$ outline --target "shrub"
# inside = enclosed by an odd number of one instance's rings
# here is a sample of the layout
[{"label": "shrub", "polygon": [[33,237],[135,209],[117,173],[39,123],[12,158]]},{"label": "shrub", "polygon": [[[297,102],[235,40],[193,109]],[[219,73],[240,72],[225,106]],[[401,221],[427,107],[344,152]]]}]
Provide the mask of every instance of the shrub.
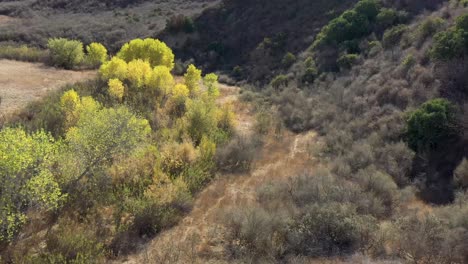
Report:
[{"label": "shrub", "polygon": [[105,80],[114,79],[124,80],[127,78],[128,74],[128,64],[123,60],[119,58],[115,57],[114,56],[111,60],[105,63],[100,67],[99,72],[100,76]]},{"label": "shrub", "polygon": [[408,54],[404,59],[401,64],[402,68],[405,73],[409,71],[416,63],[416,61],[415,57],[411,54]]},{"label": "shrub", "polygon": [[290,52],[286,53],[282,60],[282,64],[284,68],[288,68],[295,63],[296,59],[296,56]]},{"label": "shrub", "polygon": [[358,61],[359,57],[359,55],[355,54],[345,54],[338,59],[337,63],[341,70],[342,69],[349,69]]},{"label": "shrub", "polygon": [[[465,34],[464,33],[465,37],[468,36],[468,14],[464,14],[456,18],[456,28],[460,30],[463,30]],[[467,40],[468,42],[468,39],[464,39]]]},{"label": "shrub", "polygon": [[107,50],[102,44],[98,43],[92,43],[86,47],[87,54],[86,56],[86,60],[88,64],[92,67],[97,67],[106,62],[108,57]]},{"label": "shrub", "polygon": [[225,172],[238,173],[249,171],[253,162],[255,159],[258,152],[259,147],[261,146],[261,142],[258,138],[254,137],[235,136],[227,145],[218,148],[215,159],[218,169]]},{"label": "shrub", "polygon": [[104,258],[104,245],[98,241],[92,229],[84,227],[85,226],[75,224],[71,222],[60,223],[58,230],[57,230],[47,237],[46,243],[48,251],[52,254],[44,256],[44,259],[62,257],[66,262],[75,263],[100,263]]},{"label": "shrub", "polygon": [[429,18],[424,21],[417,29],[416,33],[419,41],[421,42],[428,38],[429,37],[433,36],[438,30],[442,28],[442,27],[445,22],[442,18]]},{"label": "shrub", "polygon": [[318,75],[318,71],[316,67],[307,67],[302,77],[302,81],[306,83],[313,83]]},{"label": "shrub", "polygon": [[288,86],[289,80],[289,78],[285,75],[280,74],[273,78],[273,79],[270,83],[270,84],[273,88],[278,89],[281,87],[285,87]]},{"label": "shrub", "polygon": [[148,38],[146,39],[136,39],[131,41],[123,46],[119,52],[117,53],[117,57],[122,59],[128,63],[133,60],[139,59],[144,60],[149,62],[152,67],[159,66],[165,66],[171,70],[174,68],[174,61],[175,57],[172,51],[165,43],[156,39]]},{"label": "shrub", "polygon": [[193,33],[195,30],[195,25],[193,19],[189,17],[184,16],[183,14],[178,14],[180,15],[170,17],[167,22],[166,25],[166,29],[170,31],[175,33],[183,31],[183,32],[188,33]]},{"label": "shrub", "polygon": [[377,16],[377,21],[378,25],[382,28],[387,28],[394,25],[394,24],[398,22],[399,16],[398,11],[392,8],[382,8]]},{"label": "shrub", "polygon": [[417,152],[429,149],[435,149],[449,139],[459,135],[458,126],[456,116],[456,108],[452,103],[445,99],[438,98],[429,101],[423,104],[421,107],[410,113],[407,119],[407,126],[406,135],[409,146]]},{"label": "shrub", "polygon": [[433,45],[430,51],[430,54],[432,58],[443,61],[447,61],[455,58],[463,54],[465,41],[464,40],[464,33],[462,30],[451,28],[449,30],[437,33],[434,37]]},{"label": "shrub", "polygon": [[236,208],[227,213],[225,217],[228,230],[228,249],[234,258],[248,260],[255,263],[265,261],[271,262],[277,257],[284,253],[284,240],[287,218],[268,211],[260,207],[253,207],[249,208]]},{"label": "shrub", "polygon": [[50,63],[55,66],[60,67],[67,69],[72,69],[77,67],[83,62],[84,58],[83,44],[79,41],[75,40],[70,40],[62,38],[57,38],[53,39],[49,39],[48,44],[48,48],[50,52]]},{"label": "shrub", "polygon": [[383,37],[382,42],[384,47],[386,48],[390,48],[395,46],[399,44],[402,37],[405,32],[407,31],[408,27],[405,25],[397,25],[385,31]]},{"label": "shrub", "polygon": [[357,12],[364,15],[371,21],[375,19],[379,13],[380,7],[381,5],[379,0],[361,0],[355,5],[354,9]]},{"label": "shrub", "polygon": [[369,52],[368,50],[368,55],[372,57],[374,56],[382,50],[382,45],[380,41],[370,41],[368,44]]},{"label": "shrub", "polygon": [[123,84],[120,80],[116,79],[110,79],[108,82],[108,92],[112,97],[117,99],[120,103],[122,100],[124,95],[125,89],[124,85]]},{"label": "shrub", "polygon": [[296,254],[300,254],[308,256],[328,256],[344,254],[352,252],[365,246],[370,242],[371,233],[375,231],[377,227],[376,221],[373,217],[358,215],[352,205],[346,204],[331,203],[327,204],[313,205],[307,208],[306,212],[292,223],[288,229],[288,242]]},{"label": "shrub", "polygon": [[200,82],[202,79],[201,74],[202,76],[202,71],[198,69],[192,64],[187,68],[187,70],[184,76],[184,80],[185,84],[188,88],[189,89],[192,96],[197,95],[200,89]]}]

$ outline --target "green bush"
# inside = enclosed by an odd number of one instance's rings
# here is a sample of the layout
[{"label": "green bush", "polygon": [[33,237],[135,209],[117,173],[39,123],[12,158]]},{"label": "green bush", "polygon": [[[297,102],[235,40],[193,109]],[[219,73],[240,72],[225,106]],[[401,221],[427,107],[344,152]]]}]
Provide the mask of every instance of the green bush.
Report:
[{"label": "green bush", "polygon": [[403,71],[407,72],[410,69],[416,64],[416,60],[414,56],[411,54],[410,54],[406,56],[402,62],[402,65]]},{"label": "green bush", "polygon": [[302,81],[306,83],[313,83],[318,75],[318,71],[316,67],[307,67],[302,77]]},{"label": "green bush", "polygon": [[382,28],[386,28],[391,26],[398,22],[399,16],[399,15],[398,11],[392,8],[383,8],[379,13],[377,16],[377,21],[378,25]]},{"label": "green bush", "polygon": [[408,27],[405,25],[397,25],[385,31],[383,37],[382,42],[384,47],[386,48],[390,48],[395,46],[399,44],[402,37],[405,32],[407,31]]},{"label": "green bush", "polygon": [[370,33],[371,29],[372,29],[371,24],[376,18],[380,9],[380,2],[377,0],[360,0],[353,9],[345,11],[341,16],[330,21],[322,30],[318,35],[317,38],[312,47],[316,48],[322,45],[331,44],[337,45],[343,42],[360,38]]},{"label": "green bush", "polygon": [[280,74],[275,77],[274,78],[270,83],[271,86],[276,89],[279,89],[280,87],[284,87],[288,86],[289,80],[289,78],[285,75]]},{"label": "green bush", "polygon": [[407,129],[406,133],[408,144],[414,151],[423,151],[429,149],[436,149],[439,145],[443,144],[445,140],[458,136],[458,126],[456,116],[456,108],[452,103],[445,99],[438,98],[429,101],[423,104],[421,107],[410,113],[407,119]]},{"label": "green bush", "polygon": [[[62,259],[69,263],[75,263],[79,264],[90,263],[99,263],[103,260],[105,251],[104,246],[101,242],[98,241],[95,235],[91,230],[86,228],[83,226],[76,226],[76,224],[71,223],[67,223],[60,225],[58,229],[49,236],[46,241],[47,248],[50,253],[43,256],[42,257],[44,261],[52,259],[54,260],[58,260]],[[55,263],[65,263],[60,261]]]},{"label": "green bush", "polygon": [[435,59],[443,61],[447,61],[455,58],[463,54],[465,42],[464,39],[464,31],[454,28],[450,28],[449,30],[437,33],[434,37],[434,42],[430,52],[431,57]]},{"label": "green bush", "polygon": [[286,53],[282,60],[282,63],[283,67],[288,68],[295,63],[296,59],[296,56],[290,52]]},{"label": "green bush", "polygon": [[49,40],[47,45],[50,52],[50,63],[55,66],[60,67],[67,69],[72,69],[78,67],[83,61],[85,57],[83,49],[83,45],[80,41],[64,39],[65,38],[54,38]]},{"label": "green bush", "polygon": [[294,249],[295,253],[310,256],[329,256],[352,252],[365,246],[370,242],[370,234],[377,229],[377,225],[376,220],[370,216],[358,215],[353,206],[344,204],[331,203],[329,204],[312,205],[307,209],[305,214],[296,219],[288,228],[289,234],[288,238],[290,246]]},{"label": "green bush", "polygon": [[341,70],[342,69],[349,69],[358,61],[359,57],[359,55],[355,54],[346,54],[342,56],[337,60],[337,63]]},{"label": "green bush", "polygon": [[97,67],[106,62],[108,58],[108,54],[107,50],[102,44],[98,43],[92,43],[86,47],[87,54],[86,57],[86,61],[89,66],[93,67]]},{"label": "green bush", "polygon": [[354,9],[359,13],[364,15],[371,21],[373,21],[377,16],[379,12],[380,8],[381,5],[379,0],[360,0],[356,5]]},{"label": "green bush", "polygon": [[423,41],[429,37],[434,35],[438,30],[440,30],[445,22],[442,18],[429,18],[422,23],[417,29],[416,35],[417,34],[418,41]]}]

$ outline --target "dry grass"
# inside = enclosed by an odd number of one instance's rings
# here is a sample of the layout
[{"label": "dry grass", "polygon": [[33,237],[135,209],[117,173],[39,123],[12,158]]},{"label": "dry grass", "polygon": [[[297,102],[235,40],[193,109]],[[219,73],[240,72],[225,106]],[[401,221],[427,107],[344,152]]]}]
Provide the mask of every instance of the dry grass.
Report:
[{"label": "dry grass", "polygon": [[22,62],[6,60],[0,60],[0,95],[1,99],[0,110],[0,115],[8,115],[24,107],[31,102],[39,99],[51,91],[56,90],[62,87],[66,84],[90,79],[96,76],[95,71],[75,71],[61,70],[54,68],[43,66],[43,64]]},{"label": "dry grass", "polygon": [[[216,263],[223,263],[225,255],[225,245],[224,236],[226,232],[223,221],[225,213],[232,208],[242,206],[243,208],[257,204],[257,190],[266,182],[284,180],[292,174],[302,172],[306,166],[309,167],[315,163],[310,153],[311,144],[318,144],[316,134],[312,132],[297,135],[287,131],[282,131],[280,135],[272,133],[264,136],[263,140],[265,144],[256,159],[250,172],[234,175],[228,174],[219,176],[203,191],[196,197],[192,211],[175,227],[164,232],[148,244],[141,247],[140,253],[115,262],[118,263],[206,263],[207,259]],[[239,88],[221,85],[220,89],[221,95],[218,103],[222,104],[227,103],[231,104],[237,116],[237,127],[239,132],[243,134],[253,134],[253,127],[254,121],[251,107],[238,99]]]}]

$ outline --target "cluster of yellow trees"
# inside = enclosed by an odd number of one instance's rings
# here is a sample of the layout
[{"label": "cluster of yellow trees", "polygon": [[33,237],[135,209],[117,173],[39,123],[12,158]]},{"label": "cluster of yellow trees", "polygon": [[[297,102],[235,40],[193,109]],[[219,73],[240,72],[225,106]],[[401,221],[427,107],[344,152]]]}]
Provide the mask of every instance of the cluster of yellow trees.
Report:
[{"label": "cluster of yellow trees", "polygon": [[[99,77],[106,86],[89,91],[94,96],[82,96],[74,89],[65,92],[58,103],[63,115],[63,126],[65,133],[58,138],[54,138],[46,131],[26,132],[19,128],[7,128],[0,131],[0,180],[4,183],[0,187],[0,241],[8,241],[15,237],[27,218],[27,210],[34,207],[43,210],[59,210],[65,204],[85,214],[98,211],[89,209],[104,206],[113,208],[115,228],[112,235],[136,229],[151,233],[161,229],[161,220],[173,216],[176,209],[170,207],[190,202],[192,195],[211,179],[216,169],[214,159],[217,146],[224,143],[232,136],[234,129],[234,116],[229,107],[220,108],[215,101],[219,95],[218,78],[215,74],[208,74],[202,77],[202,72],[193,65],[189,66],[183,78],[174,77],[171,72],[174,66],[174,55],[167,45],[155,39],[136,39],[124,45],[119,53],[109,60],[100,59]],[[93,54],[91,47],[87,54]]]}]

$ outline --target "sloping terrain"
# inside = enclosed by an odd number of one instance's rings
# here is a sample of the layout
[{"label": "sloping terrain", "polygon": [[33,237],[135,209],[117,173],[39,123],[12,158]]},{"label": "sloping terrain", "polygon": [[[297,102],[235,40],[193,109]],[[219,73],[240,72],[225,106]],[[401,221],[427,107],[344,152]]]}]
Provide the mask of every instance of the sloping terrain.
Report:
[{"label": "sloping terrain", "polygon": [[61,88],[66,84],[82,81],[96,77],[95,71],[74,71],[62,70],[50,67],[37,63],[32,63],[4,60],[0,60],[0,96],[1,100],[0,109],[0,115],[5,115],[21,109],[31,102],[39,99],[50,92]]},{"label": "sloping terrain", "polygon": [[[199,194],[195,199],[192,211],[176,226],[162,233],[149,243],[142,245],[138,254],[124,257],[115,263],[126,263],[130,264],[143,263],[204,263],[208,261],[218,261],[222,263],[226,262],[226,231],[224,225],[226,212],[236,207],[248,207],[257,204],[257,190],[269,182],[275,182],[288,179],[291,174],[301,173],[304,168],[313,169],[317,161],[310,150],[320,148],[321,143],[314,132],[295,134],[285,130],[275,134],[264,135],[264,145],[255,160],[254,164],[249,172],[237,174],[229,174],[219,173],[216,179]],[[217,101],[222,104],[229,103],[233,105],[237,116],[237,130],[246,137],[254,133],[254,113],[252,107],[238,99],[239,88],[221,85],[222,96]]]},{"label": "sloping terrain", "polygon": [[241,65],[242,77],[254,80],[262,79],[271,75],[271,70],[276,70],[281,67],[281,60],[287,51],[296,53],[305,49],[318,31],[332,18],[337,16],[344,10],[353,5],[357,1],[327,1],[321,0],[313,1],[279,0],[269,1],[267,5],[262,1],[256,0],[252,1],[224,1],[222,6],[206,10],[195,22],[197,30],[196,34],[189,35],[185,41],[180,41],[180,37],[173,41],[172,33],[164,34],[160,37],[174,47],[175,52],[186,59],[193,58],[199,63],[212,70],[224,70],[230,73],[236,65]]},{"label": "sloping terrain", "polygon": [[165,1],[63,1],[56,0],[46,1],[36,1],[23,0],[19,1],[0,1],[0,14],[18,18],[14,23],[3,25],[0,31],[0,41],[11,41],[44,47],[49,37],[64,37],[78,39],[86,43],[95,42],[100,42],[106,45],[109,49],[114,51],[124,43],[137,37],[142,38],[156,35],[165,28],[168,19],[176,15],[192,16],[201,12],[206,8],[218,2],[217,0],[187,0]]}]

